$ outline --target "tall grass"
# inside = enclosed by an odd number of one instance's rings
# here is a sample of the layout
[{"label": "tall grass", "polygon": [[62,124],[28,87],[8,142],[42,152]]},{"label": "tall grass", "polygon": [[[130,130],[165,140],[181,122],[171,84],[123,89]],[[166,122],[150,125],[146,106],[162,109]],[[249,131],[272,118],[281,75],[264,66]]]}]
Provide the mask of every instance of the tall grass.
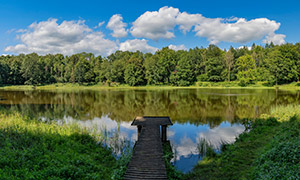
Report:
[{"label": "tall grass", "polygon": [[269,114],[265,114],[261,115],[261,117],[266,119],[270,117],[274,117],[274,118],[278,119],[278,121],[282,122],[284,121],[288,121],[291,117],[296,116],[300,117],[300,105],[294,105],[290,104],[288,105],[283,105],[275,106],[271,107],[270,112]]},{"label": "tall grass", "polygon": [[199,141],[199,143],[197,145],[197,149],[200,156],[203,157],[211,158],[216,156],[216,151],[215,153],[214,148],[209,141],[208,142],[205,138],[201,138]]},{"label": "tall grass", "polygon": [[18,113],[6,114],[0,113],[0,179],[89,179],[121,179],[122,176],[126,169],[126,164],[129,161],[127,156],[121,157],[117,161],[112,153],[112,149],[105,147],[102,143],[104,138],[103,134],[92,133],[86,129],[82,128],[75,124],[65,124],[59,125],[52,122],[43,122],[23,116]]}]

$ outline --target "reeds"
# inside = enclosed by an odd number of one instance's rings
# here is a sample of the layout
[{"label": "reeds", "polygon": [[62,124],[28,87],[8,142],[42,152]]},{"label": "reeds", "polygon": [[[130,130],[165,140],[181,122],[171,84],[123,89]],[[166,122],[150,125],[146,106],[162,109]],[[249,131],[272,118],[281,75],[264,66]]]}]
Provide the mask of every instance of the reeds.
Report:
[{"label": "reeds", "polygon": [[288,104],[290,105],[283,105],[275,106],[271,107],[270,112],[269,114],[265,114],[261,115],[261,118],[265,118],[266,119],[272,117],[276,118],[279,122],[288,121],[291,117],[296,116],[300,117],[300,105],[292,104]]}]

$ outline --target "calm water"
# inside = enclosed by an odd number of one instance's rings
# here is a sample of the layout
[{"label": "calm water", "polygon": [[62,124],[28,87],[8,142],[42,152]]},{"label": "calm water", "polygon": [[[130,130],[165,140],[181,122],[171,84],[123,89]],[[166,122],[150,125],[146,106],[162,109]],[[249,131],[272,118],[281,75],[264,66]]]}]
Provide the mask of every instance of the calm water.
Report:
[{"label": "calm water", "polygon": [[234,143],[236,136],[244,131],[244,127],[238,121],[243,118],[255,118],[264,113],[268,113],[272,106],[287,104],[300,104],[300,92],[293,92],[269,90],[244,90],[198,89],[179,89],[175,90],[114,90],[92,91],[65,92],[43,91],[8,91],[0,90],[0,107],[7,110],[13,110],[20,111],[25,114],[45,120],[55,121],[67,123],[76,121],[82,126],[101,130],[105,129],[112,134],[116,134],[116,138],[120,140],[128,140],[133,143],[136,139],[136,127],[131,127],[130,125],[135,116],[141,116],[145,115],[154,116],[170,116],[174,125],[168,128],[168,137],[171,142],[175,154],[174,163],[176,167],[184,172],[190,171],[200,158],[197,151],[197,145],[202,138],[207,139],[217,150],[222,142]]}]

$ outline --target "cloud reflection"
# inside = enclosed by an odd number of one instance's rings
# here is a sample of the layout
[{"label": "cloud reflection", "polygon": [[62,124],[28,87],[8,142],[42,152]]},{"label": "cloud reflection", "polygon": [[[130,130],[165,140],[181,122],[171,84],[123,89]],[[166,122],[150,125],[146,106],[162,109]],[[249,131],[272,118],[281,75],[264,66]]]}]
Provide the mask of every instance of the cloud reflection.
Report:
[{"label": "cloud reflection", "polygon": [[180,159],[185,158],[189,158],[193,155],[198,155],[199,153],[197,149],[197,145],[199,144],[201,139],[204,139],[210,143],[214,148],[215,149],[219,149],[220,146],[222,142],[231,143],[233,143],[238,135],[244,131],[244,127],[240,125],[239,126],[235,126],[225,127],[220,126],[212,129],[207,129],[203,131],[197,133],[196,137],[192,135],[196,132],[187,132],[185,136],[181,137],[178,141],[176,138],[169,136],[171,140],[172,145],[176,155],[176,161],[180,161]]},{"label": "cloud reflection", "polygon": [[230,127],[217,127],[209,130],[205,132],[202,132],[198,133],[197,139],[197,143],[199,143],[201,139],[205,139],[208,142],[215,148],[213,149],[218,149],[222,142],[231,143],[235,142],[236,137],[244,131],[244,126],[232,126]]}]

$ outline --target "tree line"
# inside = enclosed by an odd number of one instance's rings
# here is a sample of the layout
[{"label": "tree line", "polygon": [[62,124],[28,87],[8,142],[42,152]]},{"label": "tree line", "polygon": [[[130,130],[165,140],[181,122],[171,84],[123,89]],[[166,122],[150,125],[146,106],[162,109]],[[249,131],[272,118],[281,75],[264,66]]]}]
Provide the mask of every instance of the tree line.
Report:
[{"label": "tree line", "polygon": [[241,86],[245,86],[260,81],[264,81],[270,85],[290,83],[300,80],[300,43],[292,44],[275,45],[273,43],[262,46],[253,44],[251,48],[234,48],[232,47],[228,50],[223,50],[214,45],[210,45],[206,48],[198,47],[192,49],[175,51],[166,47],[153,53],[149,53],[122,51],[118,51],[106,57],[96,56],[91,53],[82,53],[66,56],[60,54],[40,56],[35,53],[14,55],[0,56],[0,85],[41,85],[57,83],[102,84],[112,85],[127,84],[131,86],[152,85],[162,85],[185,86],[193,85],[196,81],[207,82],[238,81]]}]

